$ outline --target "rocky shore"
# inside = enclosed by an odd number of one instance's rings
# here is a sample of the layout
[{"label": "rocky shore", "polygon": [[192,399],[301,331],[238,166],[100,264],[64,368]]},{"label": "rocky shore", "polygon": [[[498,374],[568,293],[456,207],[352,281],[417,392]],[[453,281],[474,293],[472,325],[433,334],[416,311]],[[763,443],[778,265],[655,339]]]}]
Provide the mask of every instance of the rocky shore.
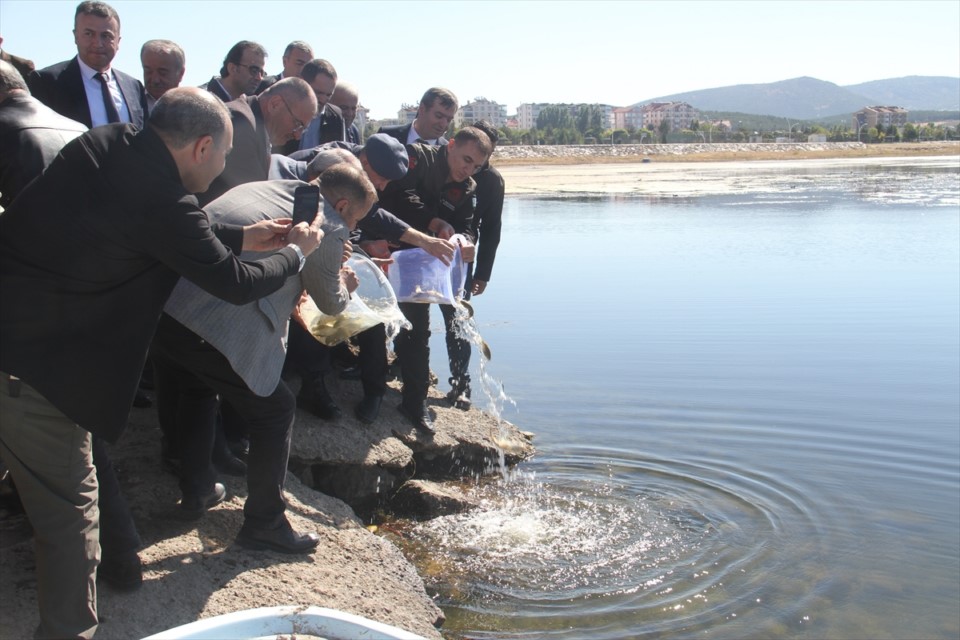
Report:
[{"label": "rocky shore", "polygon": [[[316,553],[301,557],[243,550],[233,543],[240,526],[246,488],[243,479],[224,478],[230,497],[193,524],[175,518],[179,492],[176,478],[161,468],[159,457],[159,430],[154,409],[132,411],[128,430],[111,452],[143,540],[144,585],[133,593],[118,593],[103,585],[99,587],[100,624],[97,639],[131,640],[200,619],[250,608],[284,605],[311,605],[338,609],[405,629],[429,638],[439,638],[443,614],[426,592],[421,578],[393,544],[369,531],[366,518],[380,508],[406,514],[431,515],[469,507],[454,490],[436,481],[496,473],[501,450],[512,465],[534,454],[530,436],[475,409],[465,412],[448,407],[440,392],[432,388],[428,404],[435,413],[438,433],[429,439],[415,431],[395,410],[400,398],[395,382],[388,392],[378,423],[366,426],[353,418],[351,408],[361,397],[360,383],[329,379],[328,387],[345,411],[339,422],[326,422],[300,410],[295,424],[287,484],[288,516],[295,529],[316,531],[322,539]],[[0,511],[0,638],[31,638],[37,622],[36,587],[31,533],[26,516]]]}]

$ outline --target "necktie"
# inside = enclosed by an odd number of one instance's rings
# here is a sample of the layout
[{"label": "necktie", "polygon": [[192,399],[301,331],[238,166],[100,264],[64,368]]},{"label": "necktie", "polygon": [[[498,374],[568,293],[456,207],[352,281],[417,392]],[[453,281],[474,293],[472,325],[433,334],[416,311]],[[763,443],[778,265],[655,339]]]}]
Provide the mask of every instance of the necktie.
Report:
[{"label": "necktie", "polygon": [[120,116],[115,104],[111,93],[109,89],[106,75],[103,73],[99,73],[95,76],[101,84],[101,88],[102,96],[107,117],[109,123],[116,123],[120,122]]}]

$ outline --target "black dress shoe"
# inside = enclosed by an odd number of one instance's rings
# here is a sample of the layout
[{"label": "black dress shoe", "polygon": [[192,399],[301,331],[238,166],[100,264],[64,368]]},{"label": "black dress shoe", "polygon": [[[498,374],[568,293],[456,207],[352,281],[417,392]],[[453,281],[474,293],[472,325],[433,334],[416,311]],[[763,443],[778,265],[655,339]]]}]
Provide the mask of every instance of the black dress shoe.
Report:
[{"label": "black dress shoe", "polygon": [[179,516],[185,520],[196,520],[201,518],[208,509],[224,501],[226,495],[226,491],[224,485],[220,483],[215,483],[211,492],[203,496],[195,495],[184,495],[181,501]]},{"label": "black dress shoe", "polygon": [[428,409],[425,403],[419,403],[418,407],[411,407],[402,402],[398,407],[399,412],[417,429],[431,435],[435,433],[433,422]]},{"label": "black dress shoe", "polygon": [[362,422],[369,424],[373,423],[378,417],[382,400],[382,395],[364,395],[360,403],[355,408],[355,416]]},{"label": "black dress shoe", "polygon": [[97,579],[119,591],[132,591],[140,587],[143,581],[141,560],[135,551],[116,556],[104,555],[102,560],[97,570]]},{"label": "black dress shoe", "polygon": [[342,411],[331,398],[321,375],[312,381],[305,380],[297,397],[297,406],[304,409],[322,419],[330,421],[336,420],[342,417]]},{"label": "black dress shoe", "polygon": [[245,523],[241,528],[237,538],[237,543],[246,548],[256,550],[269,550],[291,554],[307,553],[313,550],[319,542],[318,534],[311,532],[303,534],[295,532],[287,521],[282,526],[275,529],[262,529],[250,527]]}]

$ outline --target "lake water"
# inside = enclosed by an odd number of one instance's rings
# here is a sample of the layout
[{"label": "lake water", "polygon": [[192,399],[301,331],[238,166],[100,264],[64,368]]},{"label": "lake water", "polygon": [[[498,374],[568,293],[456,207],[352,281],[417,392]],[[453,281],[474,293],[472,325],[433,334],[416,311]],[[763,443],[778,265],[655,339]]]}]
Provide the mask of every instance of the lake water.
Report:
[{"label": "lake water", "polygon": [[[478,511],[417,524],[408,530],[406,547],[448,617],[443,631],[449,638],[957,638],[960,628],[960,169],[956,160],[902,167],[843,167],[811,173],[790,169],[770,191],[685,198],[507,199],[502,242],[489,291],[473,301],[479,328],[493,351],[488,370],[516,403],[504,408],[504,418],[536,434],[537,456],[504,479],[470,487],[485,505]],[[432,367],[446,379],[445,353],[435,312]]]}]

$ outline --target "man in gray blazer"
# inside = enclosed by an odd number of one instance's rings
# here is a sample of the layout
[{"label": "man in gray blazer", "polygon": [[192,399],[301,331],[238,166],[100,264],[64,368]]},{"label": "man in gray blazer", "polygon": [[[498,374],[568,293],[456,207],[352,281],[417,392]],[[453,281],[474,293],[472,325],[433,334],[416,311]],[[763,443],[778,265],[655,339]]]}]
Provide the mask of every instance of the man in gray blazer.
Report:
[{"label": "man in gray blazer", "polygon": [[[310,552],[319,541],[315,533],[295,533],[284,515],[283,488],[296,403],[292,393],[280,377],[285,356],[288,321],[305,287],[321,310],[330,315],[342,312],[358,283],[352,271],[341,270],[343,247],[356,223],[367,214],[376,200],[376,192],[357,164],[341,163],[320,174],[324,236],[319,248],[307,259],[299,277],[291,277],[281,290],[248,305],[225,304],[186,280],[181,280],[169,299],[154,338],[152,357],[177,373],[180,396],[177,426],[180,446],[183,500],[180,507],[186,517],[198,517],[225,498],[224,486],[217,482],[210,460],[213,445],[217,397],[230,403],[246,420],[250,436],[247,479],[249,493],[244,508],[245,521],[236,540],[244,547],[292,553]],[[298,181],[263,181],[244,184],[231,190],[205,208],[212,220],[222,223],[290,218],[296,188],[305,184]]]}]

